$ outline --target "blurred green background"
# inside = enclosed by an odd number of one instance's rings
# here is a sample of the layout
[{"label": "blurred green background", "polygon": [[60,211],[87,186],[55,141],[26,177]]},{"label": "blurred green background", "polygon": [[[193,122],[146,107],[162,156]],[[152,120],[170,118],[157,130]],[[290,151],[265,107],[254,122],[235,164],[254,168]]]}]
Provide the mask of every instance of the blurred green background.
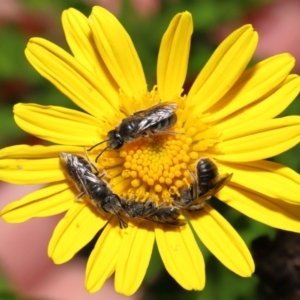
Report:
[{"label": "blurred green background", "polygon": [[[46,38],[67,49],[60,21],[61,12],[66,8],[73,7],[88,15],[91,9],[91,4],[82,0],[66,0],[62,1],[42,0],[15,1],[21,9],[12,10],[11,15],[0,16],[0,108],[1,131],[0,147],[4,147],[21,143],[34,144],[40,142],[34,138],[28,136],[17,127],[13,119],[12,109],[13,105],[19,102],[36,103],[46,105],[57,105],[73,107],[71,102],[35,71],[27,61],[24,55],[24,49],[29,38],[35,36]],[[215,33],[219,27],[235,24],[242,24],[249,14],[259,10],[268,5],[272,1],[250,0],[211,0],[205,1],[179,0],[159,1],[159,8],[143,12],[138,7],[138,1],[115,1],[121,5],[117,10],[118,17],[131,36],[142,61],[150,88],[155,83],[157,54],[161,38],[171,19],[178,12],[186,10],[192,12],[194,23],[194,29],[187,81],[188,87],[219,43]],[[183,290],[166,272],[156,249],[153,254],[151,263],[142,287],[145,291],[143,299],[179,299],[194,300],[203,299],[207,300],[214,299],[278,299],[270,287],[257,276],[245,279],[237,276],[228,270],[211,255],[199,240],[199,245],[203,253],[206,262],[207,282],[203,292],[191,292]],[[212,200],[213,206],[217,208],[236,229],[250,248],[252,241],[262,236],[267,236],[272,240],[276,235],[276,230],[247,218],[216,200]],[[273,159],[284,164],[299,172],[300,166],[299,146]],[[0,278],[0,299],[21,299],[9,291],[4,274]],[[283,115],[299,114],[300,108],[299,100],[294,102]],[[82,251],[80,255],[87,255],[88,250]],[[267,298],[266,294],[270,294],[272,298]]]}]

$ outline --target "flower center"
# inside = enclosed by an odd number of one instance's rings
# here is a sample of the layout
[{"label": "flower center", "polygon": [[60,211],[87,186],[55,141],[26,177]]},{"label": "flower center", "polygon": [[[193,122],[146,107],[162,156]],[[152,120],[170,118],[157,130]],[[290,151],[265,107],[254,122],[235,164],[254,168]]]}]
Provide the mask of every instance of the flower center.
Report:
[{"label": "flower center", "polygon": [[[200,158],[204,156],[208,157],[210,155],[205,151],[212,146],[218,141],[217,135],[210,127],[207,122],[207,116],[204,118],[191,116],[191,108],[184,108],[184,99],[180,97],[174,100],[180,105],[176,112],[178,118],[176,124],[168,131],[162,134],[154,135],[139,139],[123,145],[120,150],[108,150],[103,153],[98,162],[100,169],[104,169],[107,173],[106,178],[114,192],[123,197],[140,201],[145,201],[150,199],[158,203],[164,201],[172,201],[172,195],[176,194],[179,195],[182,187],[190,185],[192,180],[191,175],[188,169],[194,170],[195,162]],[[153,91],[147,95],[150,95],[152,101],[144,101],[149,104],[143,107],[149,107],[158,103],[158,99],[153,105]]]},{"label": "flower center", "polygon": [[107,153],[105,160],[111,163],[119,163],[117,167],[107,168],[108,178],[110,177],[112,171],[120,168],[119,176],[111,179],[110,183],[114,191],[127,198],[133,198],[137,200],[144,200],[151,199],[157,202],[162,201],[169,201],[173,193],[179,193],[180,189],[186,184],[190,176],[188,171],[186,165],[198,158],[198,153],[190,149],[192,139],[185,136],[178,127],[174,127],[175,134],[166,134],[147,137],[126,145],[119,152],[119,157],[112,157]]},{"label": "flower center", "polygon": [[[177,193],[180,188],[185,184],[184,178],[188,177],[186,165],[193,159],[197,159],[197,153],[189,150],[189,146],[192,141],[183,134],[168,134],[161,136],[157,136],[142,140],[136,143],[135,147],[126,147],[119,155],[125,159],[124,168],[122,174],[123,178],[128,178],[130,181],[130,189],[128,193],[138,198],[149,198],[157,201],[160,199],[167,201],[170,199],[172,194]],[[181,132],[175,126],[175,132]]]}]

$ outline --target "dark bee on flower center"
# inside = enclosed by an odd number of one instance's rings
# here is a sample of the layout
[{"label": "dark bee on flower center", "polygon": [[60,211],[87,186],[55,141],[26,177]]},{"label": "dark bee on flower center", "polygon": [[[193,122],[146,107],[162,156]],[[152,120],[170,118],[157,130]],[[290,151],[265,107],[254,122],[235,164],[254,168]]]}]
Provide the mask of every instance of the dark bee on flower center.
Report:
[{"label": "dark bee on flower center", "polygon": [[110,149],[120,149],[125,143],[129,143],[140,138],[149,136],[150,135],[155,135],[167,133],[176,133],[168,130],[170,128],[175,124],[177,120],[177,116],[175,112],[177,108],[177,104],[174,102],[164,102],[151,107],[148,109],[135,112],[134,114],[128,117],[123,119],[121,122],[115,129],[108,132],[107,139],[95,145],[87,150],[89,151],[93,149],[102,143],[107,142],[107,147],[102,150],[96,158],[96,162],[105,150]]},{"label": "dark bee on flower center", "polygon": [[147,220],[153,222],[165,224],[173,226],[182,226],[186,224],[183,220],[177,219],[180,215],[180,209],[176,207],[168,206],[166,202],[161,203],[157,206],[153,201],[149,200],[142,202],[138,202],[132,200],[128,201],[122,201],[122,206],[124,210],[129,217],[133,219],[140,219]]},{"label": "dark bee on flower center", "polygon": [[61,164],[68,176],[75,184],[80,193],[76,198],[77,200],[81,199],[84,195],[88,196],[93,204],[101,211],[107,213],[114,214],[118,217],[120,228],[127,228],[128,226],[127,222],[122,218],[121,213],[132,219],[142,219],[158,223],[162,223],[175,226],[179,226],[186,225],[184,221],[177,219],[180,215],[180,211],[177,207],[167,206],[165,202],[157,206],[156,206],[154,202],[149,200],[145,202],[137,202],[132,200],[128,201],[120,197],[116,194],[112,192],[107,183],[103,180],[105,173],[99,175],[98,169],[87,159],[79,155],[75,155],[63,152],[59,154]]},{"label": "dark bee on flower center", "polygon": [[191,211],[195,211],[200,210],[204,207],[205,201],[209,199],[223,188],[231,179],[233,174],[227,174],[219,175],[218,169],[216,165],[208,158],[203,158],[198,161],[196,166],[196,170],[197,178],[190,170],[191,177],[193,178],[193,182],[190,187],[186,187],[181,190],[180,196],[175,198],[173,205],[183,210]]},{"label": "dark bee on flower center", "polygon": [[108,185],[103,179],[105,177],[105,173],[99,175],[98,169],[88,160],[81,156],[63,152],[59,154],[61,164],[68,176],[75,184],[80,193],[76,199],[79,200],[85,195],[89,197],[91,201],[100,211],[112,214],[114,214],[118,217],[120,228],[127,228],[128,226],[119,213],[123,210],[120,197],[112,192]]}]

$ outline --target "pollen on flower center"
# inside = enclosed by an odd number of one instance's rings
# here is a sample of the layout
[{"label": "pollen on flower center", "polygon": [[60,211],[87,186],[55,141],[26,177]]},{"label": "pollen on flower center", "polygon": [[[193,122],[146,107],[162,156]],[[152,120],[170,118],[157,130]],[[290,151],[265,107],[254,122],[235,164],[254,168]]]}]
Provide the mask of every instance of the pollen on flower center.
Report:
[{"label": "pollen on flower center", "polygon": [[[98,167],[106,171],[106,179],[112,188],[113,192],[128,199],[134,199],[138,201],[145,201],[149,199],[158,203],[164,201],[172,201],[174,194],[179,195],[182,188],[188,186],[193,181],[189,170],[194,170],[195,162],[204,155],[207,148],[212,147],[218,142],[218,134],[211,127],[207,121],[207,116],[191,116],[191,108],[188,107],[184,108],[184,100],[181,96],[176,101],[178,104],[176,125],[172,127],[169,131],[134,140],[129,143],[124,143],[120,150],[109,149],[102,154],[98,162]],[[141,101],[147,105],[139,105],[142,107],[148,107],[155,105],[161,101],[155,88],[149,93],[145,93]],[[133,115],[132,108],[134,104],[129,96],[120,92],[120,97],[126,105],[123,110],[127,116]]]},{"label": "pollen on flower center", "polygon": [[186,166],[189,165],[199,158],[198,152],[192,150],[193,139],[185,135],[182,128],[176,126],[171,130],[176,133],[169,133],[142,138],[129,144],[124,145],[120,151],[106,151],[101,158],[101,164],[107,173],[107,178],[114,192],[125,198],[144,201],[150,199],[158,203],[162,201],[170,201],[173,194],[179,194],[181,188],[191,182],[191,176]]},{"label": "pollen on flower center", "polygon": [[124,169],[121,174],[124,179],[130,180],[130,186],[126,194],[127,197],[134,197],[140,199],[145,199],[150,198],[156,201],[162,200],[167,201],[171,198],[172,194],[177,193],[186,183],[186,178],[190,176],[187,170],[186,165],[192,160],[197,159],[198,154],[190,150],[189,146],[193,140],[178,132],[178,134],[167,134],[159,136],[153,136],[138,141],[133,145],[127,145],[120,152],[120,157],[124,157]]}]

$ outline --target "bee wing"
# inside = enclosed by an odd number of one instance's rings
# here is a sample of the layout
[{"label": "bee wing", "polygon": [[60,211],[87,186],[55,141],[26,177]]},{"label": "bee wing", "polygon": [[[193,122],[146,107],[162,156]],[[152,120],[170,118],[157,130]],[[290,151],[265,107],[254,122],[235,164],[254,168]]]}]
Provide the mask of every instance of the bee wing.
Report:
[{"label": "bee wing", "polygon": [[200,193],[198,200],[194,201],[195,204],[201,197],[203,202],[203,198],[209,197],[214,195],[220,191],[231,179],[233,174],[225,174],[223,175],[222,175],[219,181],[215,184],[213,188],[209,190],[205,193],[201,195]]},{"label": "bee wing", "polygon": [[186,206],[186,205],[182,199],[183,198],[179,198],[175,200],[173,200],[173,204],[172,202],[173,206],[174,206],[180,209],[184,209]]},{"label": "bee wing", "polygon": [[154,112],[159,109],[164,108],[162,109],[167,109],[167,108],[173,111],[175,111],[176,110],[178,105],[177,104],[176,102],[165,102],[161,103],[158,103],[158,104],[151,107],[147,109],[143,110],[136,111],[133,115],[133,116],[142,117],[142,118],[146,116],[150,113],[150,114]]},{"label": "bee wing", "polygon": [[169,118],[174,112],[177,108],[177,103],[169,102],[165,102],[167,103],[162,103],[158,104],[147,110],[139,111],[134,114],[135,117],[140,118],[141,118],[141,121],[138,126],[136,134],[138,135],[139,133],[144,131],[146,130],[153,125],[158,123],[162,120]]},{"label": "bee wing", "polygon": [[163,211],[165,211],[166,215],[161,219],[164,220],[159,222],[172,226],[183,226],[187,223],[183,220],[178,218],[180,214],[180,209],[176,207],[162,207],[158,210]]},{"label": "bee wing", "polygon": [[170,222],[169,221],[165,223],[168,225],[173,226],[182,226],[186,225],[186,222],[184,220],[178,219]]}]

